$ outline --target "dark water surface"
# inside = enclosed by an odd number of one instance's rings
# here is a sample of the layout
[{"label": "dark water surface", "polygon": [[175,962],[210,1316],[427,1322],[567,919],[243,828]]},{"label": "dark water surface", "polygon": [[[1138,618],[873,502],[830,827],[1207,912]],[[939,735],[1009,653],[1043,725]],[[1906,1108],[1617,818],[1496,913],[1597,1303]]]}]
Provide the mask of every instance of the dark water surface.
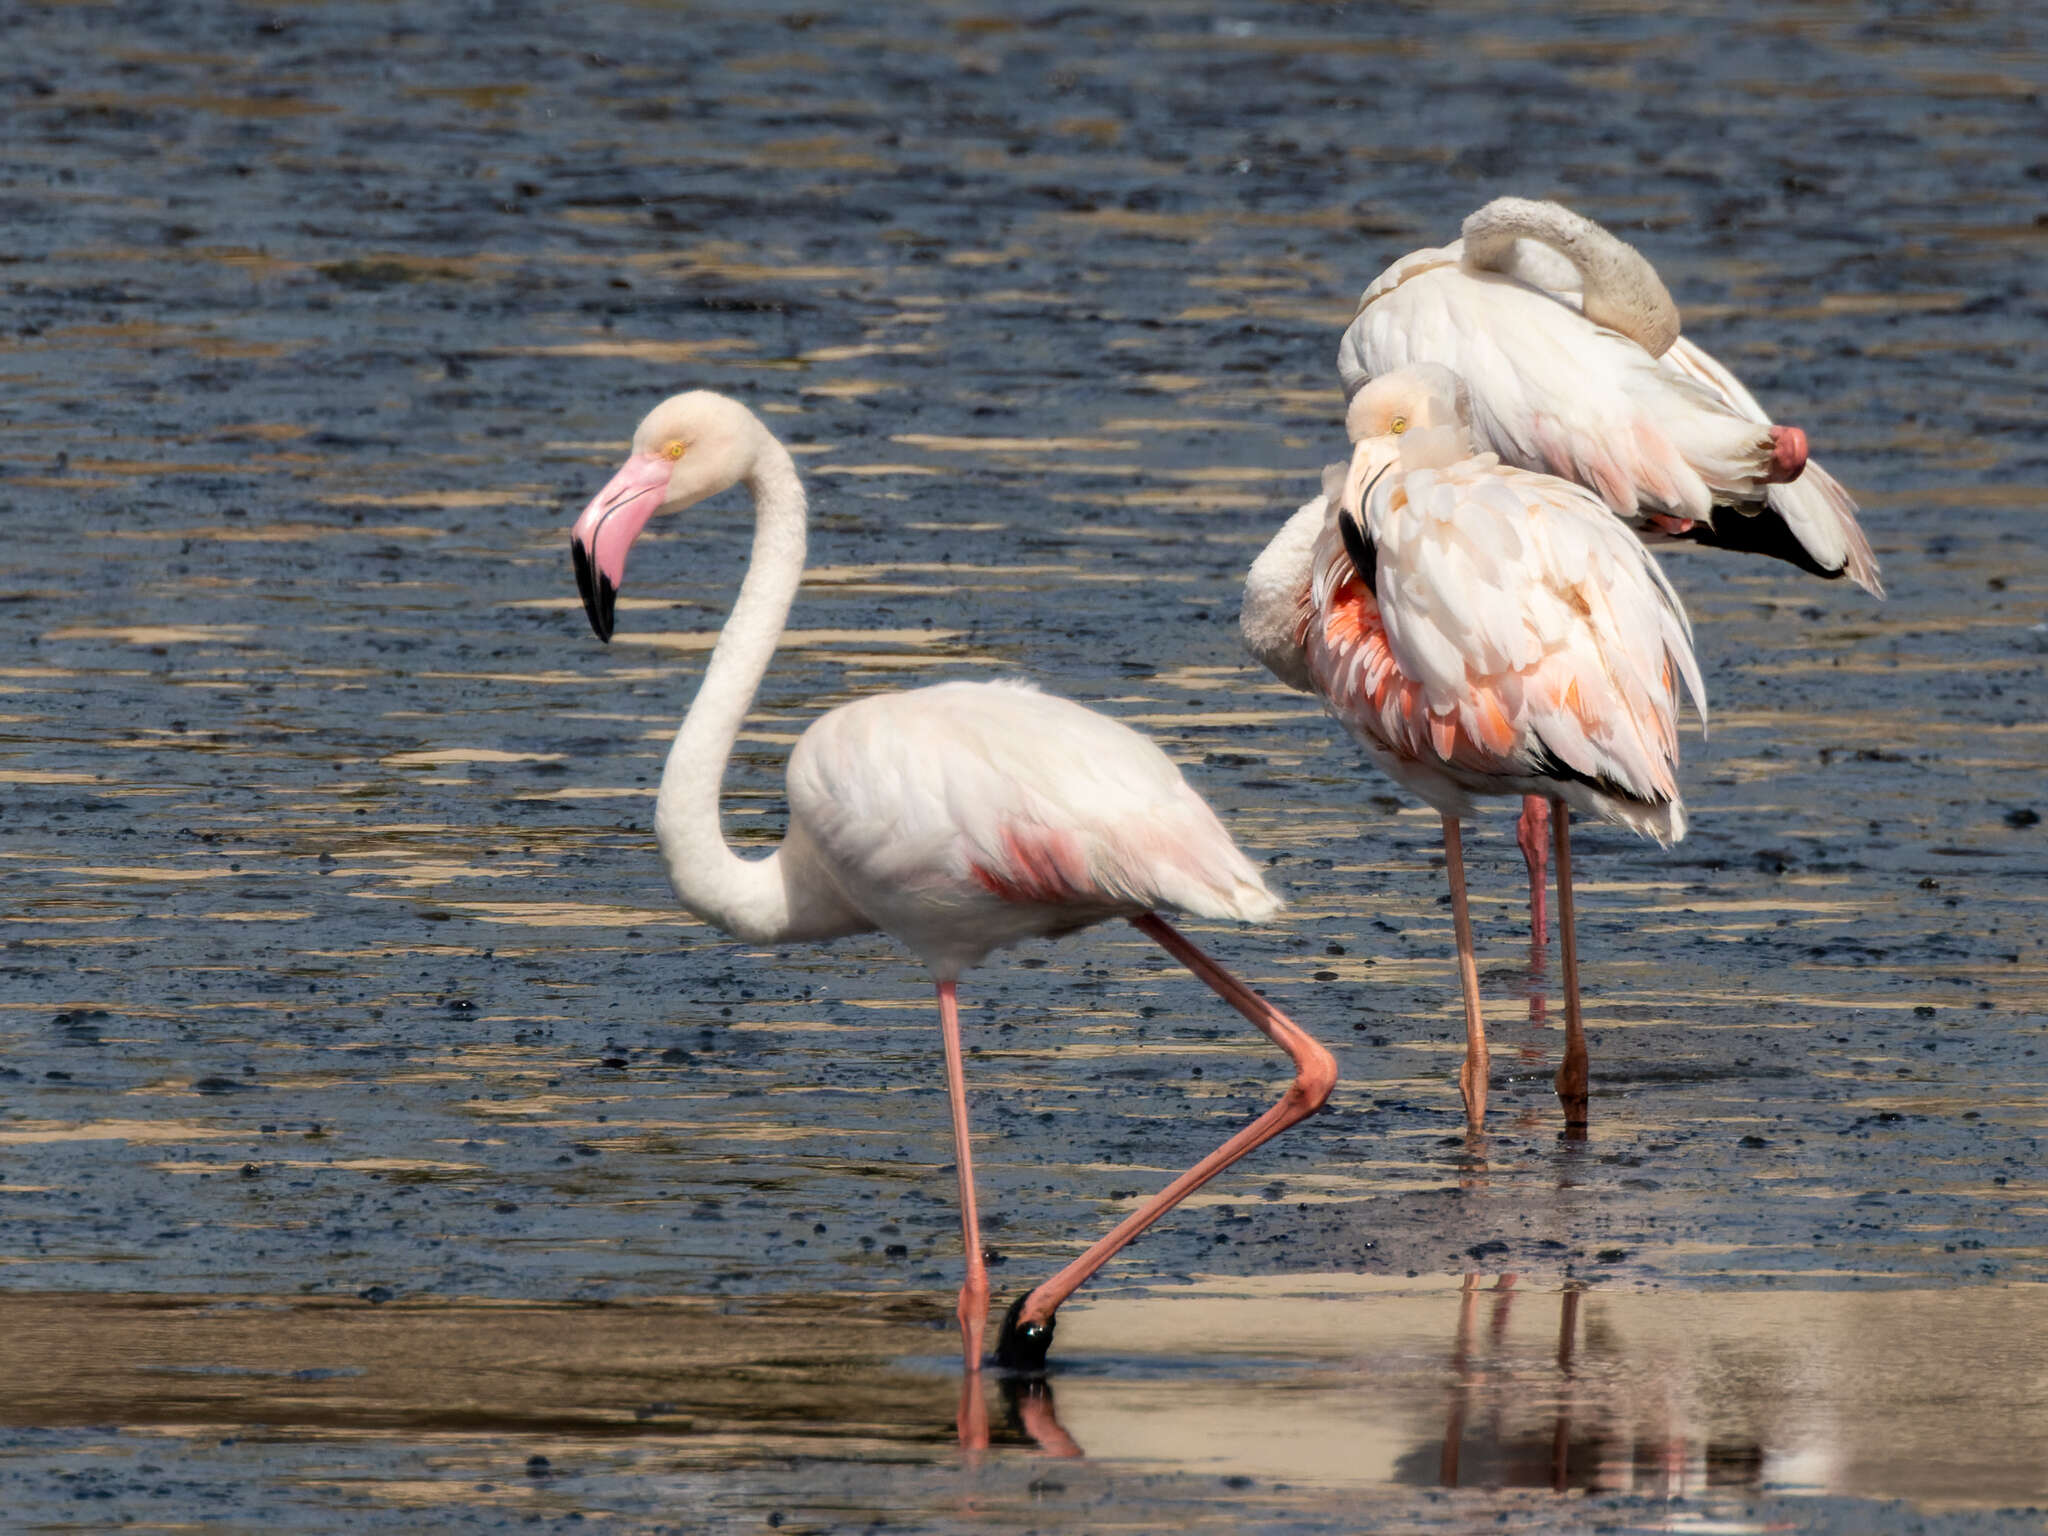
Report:
[{"label": "dark water surface", "polygon": [[[2031,7],[1430,5],[445,5],[331,4],[10,4],[0,28],[0,1313],[31,1356],[1,1400],[0,1488],[23,1528],[395,1529],[606,1517],[618,1529],[1052,1528],[1730,1529],[1911,1523],[2033,1530],[2047,1501],[2047,1130],[2048,582],[2036,549],[2048,481],[2048,20]],[[946,1329],[960,1264],[946,1116],[925,979],[883,940],[762,952],[681,919],[652,853],[651,786],[745,555],[734,497],[650,534],[608,650],[587,634],[567,568],[564,531],[651,402],[694,384],[747,398],[794,447],[812,488],[814,567],[728,784],[734,836],[776,837],[786,746],[817,711],[865,692],[954,676],[1022,673],[1146,728],[1179,759],[1293,904],[1282,924],[1205,939],[1339,1051],[1332,1107],[1147,1235],[1063,1323],[1055,1418],[1090,1459],[1048,1467],[1029,1446],[1045,1405],[988,1394],[999,1445],[963,1463]],[[1503,812],[1469,844],[1496,1048],[1495,1133],[1479,1156],[1457,1134],[1458,995],[1434,824],[1241,655],[1234,620],[1243,567],[1342,447],[1334,343],[1365,280],[1499,192],[1560,196],[1639,243],[1713,348],[1862,496],[1890,599],[1699,551],[1668,557],[1696,621],[1715,717],[1683,775],[1695,831],[1671,853],[1592,827],[1577,857],[1595,1088],[1589,1144],[1556,1140],[1555,1042],[1520,934],[1521,866]],[[1133,934],[1108,929],[977,972],[964,987],[984,1202],[1005,1301],[1271,1100],[1285,1076],[1273,1052]]]}]

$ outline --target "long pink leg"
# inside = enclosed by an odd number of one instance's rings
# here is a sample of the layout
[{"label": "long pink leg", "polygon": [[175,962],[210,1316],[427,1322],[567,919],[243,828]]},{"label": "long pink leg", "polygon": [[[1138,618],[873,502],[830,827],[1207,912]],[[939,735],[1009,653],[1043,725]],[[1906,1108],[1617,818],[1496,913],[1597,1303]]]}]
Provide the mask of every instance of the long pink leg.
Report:
[{"label": "long pink leg", "polygon": [[979,1231],[955,982],[943,981],[937,984],[960,1196],[961,1219],[966,1259],[966,1278],[958,1297],[958,1316],[963,1338],[964,1369],[971,1375],[980,1370],[988,1304],[989,1288]]},{"label": "long pink leg", "polygon": [[1000,1364],[1031,1370],[1042,1364],[1051,1343],[1055,1310],[1084,1282],[1156,1220],[1226,1168],[1321,1107],[1337,1081],[1335,1057],[1284,1014],[1221,967],[1159,916],[1150,913],[1131,919],[1134,925],[1179,961],[1291,1057],[1297,1077],[1275,1105],[1151,1198],[1080,1256],[1017,1301],[1005,1321],[997,1352]]},{"label": "long pink leg", "polygon": [[1483,1132],[1489,1076],[1489,1060],[1484,1021],[1480,1008],[1478,981],[1462,857],[1461,829],[1457,819],[1446,815],[1442,821],[1466,1024],[1467,1050],[1460,1074],[1460,1086],[1467,1112],[1469,1131]]},{"label": "long pink leg", "polygon": [[1565,987],[1566,1033],[1565,1051],[1554,1084],[1563,1106],[1567,1131],[1583,1132],[1588,1123],[1589,1059],[1583,1028],[1577,960],[1575,912],[1569,842],[1570,811],[1561,800],[1554,804],[1553,825],[1559,898],[1559,924]]},{"label": "long pink leg", "polygon": [[1546,859],[1549,840],[1550,802],[1545,796],[1530,795],[1523,797],[1522,810],[1516,828],[1517,841],[1525,858],[1530,884],[1531,955],[1540,958],[1548,943]]}]

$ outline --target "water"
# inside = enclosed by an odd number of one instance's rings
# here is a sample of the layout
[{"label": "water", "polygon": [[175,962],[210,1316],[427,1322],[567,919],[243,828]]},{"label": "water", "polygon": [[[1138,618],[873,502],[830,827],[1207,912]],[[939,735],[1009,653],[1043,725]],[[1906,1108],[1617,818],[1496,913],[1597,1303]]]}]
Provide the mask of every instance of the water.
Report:
[{"label": "water", "polygon": [[[1635,1480],[1570,1476],[1617,1521],[1693,1519],[1710,1484],[1725,1520],[1892,1520],[1864,1499],[1911,1499],[1962,1529],[1976,1506],[2042,1505],[2040,1362],[1988,1348],[1964,1387],[1881,1411],[1899,1350],[1797,1369],[1807,1309],[1852,1337],[2018,1338],[2048,1261],[2041,751],[2048,606],[2033,545],[2044,492],[2040,21],[1988,8],[1080,7],[436,9],[338,3],[270,8],[21,6],[0,17],[9,131],[0,154],[0,597],[0,1285],[39,1350],[0,1462],[18,1508],[62,1529],[81,1467],[124,1467],[88,1511],[276,1530],[335,1517],[291,1490],[346,1488],[352,1519],[498,1519],[506,1501],[447,1483],[480,1467],[550,1517],[605,1503],[622,1530],[712,1508],[757,1527],[778,1489],[749,1475],[780,1399],[742,1371],[729,1435],[672,1485],[592,1418],[520,1423],[518,1387],[466,1385],[507,1347],[497,1319],[609,1303],[556,1357],[607,1415],[688,1397],[686,1353],[624,1381],[643,1320],[708,1307],[796,1384],[781,1483],[815,1490],[814,1527],[1023,1521],[1046,1470],[991,1395],[998,1446],[964,1467],[944,1327],[959,1272],[945,1112],[924,978],[882,940],[773,952],[721,941],[673,909],[647,832],[653,779],[744,557],[743,510],[719,503],[649,535],[607,650],[577,612],[564,535],[647,404],[686,385],[742,394],[792,443],[814,494],[814,566],[728,784],[734,835],[774,837],[786,745],[816,711],[868,691],[956,675],[1027,674],[1163,741],[1291,900],[1286,924],[1203,937],[1340,1053],[1332,1108],[1145,1236],[1062,1321],[1055,1415],[1089,1457],[1058,1477],[1140,1525],[1360,1519],[1345,1484],[1442,1481],[1440,1412],[1464,1389],[1481,1492],[1387,1506],[1389,1521],[1572,1523],[1581,1507],[1517,1487],[1562,1400],[1548,1360],[1564,1295],[1613,1325],[1629,1382],[1683,1345],[1685,1412],[1664,1423],[1598,1399]],[[1502,191],[1559,196],[1639,242],[1713,348],[1862,496],[1890,599],[1703,552],[1668,557],[1698,626],[1715,726],[1686,745],[1694,834],[1671,854],[1592,828],[1577,854],[1595,1093],[1590,1144],[1558,1142],[1550,979],[1528,969],[1505,813],[1469,841],[1498,1081],[1483,1155],[1457,1136],[1458,996],[1433,823],[1242,657],[1233,626],[1242,568],[1342,446],[1331,359],[1359,287]],[[1107,930],[978,972],[965,988],[983,1196],[1005,1302],[1274,1096],[1282,1064],[1133,935]],[[151,1331],[219,1309],[339,1333],[331,1356]],[[1517,1275],[1504,1369],[1454,1364],[1464,1309],[1483,1333],[1503,1274]],[[1369,1454],[1299,1464],[1276,1426],[1297,1398]],[[523,1477],[525,1455],[622,1454],[614,1483]],[[1780,1436],[1769,1401],[1842,1408],[1831,1440]],[[96,1396],[47,1389],[81,1353],[106,1356]],[[363,1370],[296,1385],[186,1366]],[[420,1449],[476,1395],[446,1470]],[[1731,1379],[1758,1337],[1778,1400]],[[375,1360],[437,1361],[406,1385]],[[874,1329],[821,1345],[849,1309]]]}]

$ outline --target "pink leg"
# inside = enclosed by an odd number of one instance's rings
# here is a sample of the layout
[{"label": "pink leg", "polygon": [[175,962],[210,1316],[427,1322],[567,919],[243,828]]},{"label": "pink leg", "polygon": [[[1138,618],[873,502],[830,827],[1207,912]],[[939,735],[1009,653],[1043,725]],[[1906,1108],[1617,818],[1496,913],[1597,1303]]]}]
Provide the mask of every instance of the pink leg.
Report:
[{"label": "pink leg", "polygon": [[1466,1026],[1467,1050],[1460,1074],[1460,1084],[1468,1119],[1468,1130],[1475,1134],[1483,1131],[1489,1078],[1489,1060],[1484,1021],[1480,1008],[1478,982],[1462,857],[1461,829],[1456,818],[1445,816],[1442,823],[1451,895]]},{"label": "pink leg", "polygon": [[964,1367],[971,1377],[980,1370],[989,1291],[978,1224],[955,982],[944,981],[937,983],[960,1195],[963,1240],[966,1254],[966,1279],[959,1295],[957,1312],[963,1339]]},{"label": "pink leg", "polygon": [[1322,1106],[1336,1081],[1335,1057],[1283,1013],[1224,970],[1160,917],[1150,913],[1132,919],[1133,925],[1164,948],[1290,1056],[1296,1066],[1296,1077],[1278,1103],[1138,1208],[1073,1262],[1018,1300],[1005,1321],[997,1352],[1000,1364],[1032,1370],[1042,1364],[1051,1342],[1055,1310],[1092,1274],[1164,1214],[1229,1166]]},{"label": "pink leg", "polygon": [[1582,1134],[1588,1123],[1589,1061],[1583,1027],[1578,974],[1575,913],[1569,843],[1570,812],[1561,800],[1555,804],[1553,826],[1557,868],[1560,937],[1564,975],[1567,1032],[1563,1058],[1554,1083],[1563,1106],[1567,1131]]},{"label": "pink leg", "polygon": [[1517,840],[1525,859],[1530,885],[1531,939],[1532,955],[1539,957],[1546,948],[1548,938],[1546,904],[1547,891],[1546,862],[1549,838],[1550,806],[1547,798],[1538,794],[1523,797],[1521,814],[1517,823]]}]

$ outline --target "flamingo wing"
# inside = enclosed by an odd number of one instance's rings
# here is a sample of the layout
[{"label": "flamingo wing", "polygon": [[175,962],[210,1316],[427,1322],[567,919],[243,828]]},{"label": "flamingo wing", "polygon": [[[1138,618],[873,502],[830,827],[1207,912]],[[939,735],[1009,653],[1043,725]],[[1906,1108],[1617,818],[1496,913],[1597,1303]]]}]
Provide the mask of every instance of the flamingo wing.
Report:
[{"label": "flamingo wing", "polygon": [[987,901],[1069,909],[1083,920],[1116,912],[1171,908],[1206,916],[1253,920],[1271,915],[1280,905],[1206,804],[1154,742],[1116,721],[1022,683],[950,683],[903,693],[872,696],[831,711],[807,731],[790,759],[790,807],[855,900],[879,891],[916,903],[957,908]]},{"label": "flamingo wing", "polygon": [[[1515,781],[1543,778],[1591,787],[1622,806],[1602,810],[1652,833],[1683,833],[1677,806],[1677,682],[1681,677],[1704,718],[1704,692],[1683,607],[1656,562],[1593,494],[1557,478],[1515,470],[1482,454],[1446,468],[1411,468],[1381,477],[1358,514],[1340,511],[1317,545],[1311,597],[1310,665],[1331,708],[1353,733],[1395,759],[1428,765],[1467,787],[1507,791]],[[1377,564],[1369,582],[1357,570],[1362,550]],[[1360,524],[1347,539],[1341,520],[1356,515]]]},{"label": "flamingo wing", "polygon": [[1698,380],[1662,366],[1631,339],[1591,322],[1578,310],[1575,294],[1554,294],[1507,274],[1437,262],[1389,284],[1402,262],[1375,283],[1340,345],[1339,367],[1349,389],[1392,370],[1424,361],[1446,365],[1466,381],[1471,425],[1479,443],[1512,465],[1550,473],[1595,489],[1616,513],[1631,520],[1647,512],[1707,521],[1715,501],[1760,501],[1771,449],[1770,435]]},{"label": "flamingo wing", "polygon": [[[1874,555],[1856,516],[1857,505],[1843,486],[1817,463],[1809,460],[1797,481],[1769,486],[1764,499],[1765,513],[1750,519],[1748,507],[1738,508],[1738,519],[1723,519],[1721,528],[1700,535],[1700,542],[1721,543],[1778,555],[1826,577],[1845,574],[1861,588],[1881,598],[1885,592]],[[1661,367],[1712,392],[1730,408],[1749,421],[1768,424],[1770,418],[1744,385],[1712,356],[1682,335],[1660,361]],[[1787,540],[1792,548],[1776,547]]]}]

